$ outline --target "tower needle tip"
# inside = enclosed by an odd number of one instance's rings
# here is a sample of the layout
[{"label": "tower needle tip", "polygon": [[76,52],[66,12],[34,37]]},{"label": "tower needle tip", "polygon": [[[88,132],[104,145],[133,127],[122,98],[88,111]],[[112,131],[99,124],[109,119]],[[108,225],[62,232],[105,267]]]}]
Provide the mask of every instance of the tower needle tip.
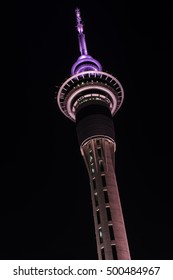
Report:
[{"label": "tower needle tip", "polygon": [[83,26],[80,13],[80,9],[78,7],[75,9],[76,17],[77,25],[77,29],[79,33],[83,33]]}]

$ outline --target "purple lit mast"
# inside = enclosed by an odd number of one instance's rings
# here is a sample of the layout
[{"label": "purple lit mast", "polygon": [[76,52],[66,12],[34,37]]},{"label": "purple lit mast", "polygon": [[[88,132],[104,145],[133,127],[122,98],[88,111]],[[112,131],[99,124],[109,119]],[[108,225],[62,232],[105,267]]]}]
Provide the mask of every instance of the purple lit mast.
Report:
[{"label": "purple lit mast", "polygon": [[76,14],[77,24],[77,28],[79,35],[78,33],[79,43],[81,55],[86,55],[86,56],[88,55],[86,43],[85,38],[85,36],[83,32],[83,24],[81,22],[80,10],[78,8],[75,10]]},{"label": "purple lit mast", "polygon": [[98,61],[94,59],[89,55],[88,54],[85,37],[85,35],[83,32],[83,25],[81,21],[80,11],[78,8],[74,11],[76,12],[77,26],[78,34],[79,46],[81,55],[73,66],[71,70],[71,74],[73,75],[80,72],[85,71],[100,71],[102,70],[102,66],[101,65]]},{"label": "purple lit mast", "polygon": [[121,205],[115,173],[115,160],[114,155],[116,148],[114,126],[112,118],[118,110],[123,102],[124,92],[120,82],[114,76],[102,71],[102,65],[88,54],[83,26],[79,9],[75,9],[76,15],[80,55],[76,62],[73,65],[71,69],[71,76],[63,83],[58,92],[57,97],[57,102],[59,107],[63,114],[71,120],[76,123],[76,129],[81,152],[88,172],[90,183],[93,212],[98,259],[113,260],[113,259],[126,260],[130,259],[130,255],[128,243]]}]

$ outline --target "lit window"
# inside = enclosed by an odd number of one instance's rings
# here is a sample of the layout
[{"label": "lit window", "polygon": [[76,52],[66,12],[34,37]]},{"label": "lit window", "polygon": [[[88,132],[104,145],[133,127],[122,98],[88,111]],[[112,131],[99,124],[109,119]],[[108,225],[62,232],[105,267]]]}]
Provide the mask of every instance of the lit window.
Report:
[{"label": "lit window", "polygon": [[91,170],[92,174],[95,172],[94,165],[93,159],[94,161],[94,159],[92,150],[90,148],[89,153],[89,158],[91,166]]},{"label": "lit window", "polygon": [[98,205],[98,196],[96,191],[94,194],[95,204],[97,208]]},{"label": "lit window", "polygon": [[92,161],[91,166],[91,172],[94,173],[95,171],[94,167],[94,163]]},{"label": "lit window", "polygon": [[103,237],[102,228],[99,228],[99,233],[100,243],[103,243]]},{"label": "lit window", "polygon": [[90,158],[89,156],[90,162],[93,162],[93,153],[91,149],[89,152]]},{"label": "lit window", "polygon": [[101,159],[99,162],[100,171],[103,172],[104,172],[104,168],[103,161]]}]

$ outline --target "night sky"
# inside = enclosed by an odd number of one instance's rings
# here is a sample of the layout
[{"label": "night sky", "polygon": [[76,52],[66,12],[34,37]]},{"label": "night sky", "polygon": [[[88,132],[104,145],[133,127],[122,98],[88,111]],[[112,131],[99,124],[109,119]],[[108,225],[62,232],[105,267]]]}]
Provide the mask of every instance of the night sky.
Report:
[{"label": "night sky", "polygon": [[123,85],[125,96],[123,104],[114,118],[117,148],[115,156],[117,178],[132,259],[173,259],[173,243],[172,158],[172,143],[171,139],[172,129],[172,81],[171,8],[164,3],[151,6],[150,2],[140,1],[136,4],[119,1],[55,1],[18,1],[7,11],[4,23],[3,41],[4,50],[1,54],[5,66],[3,83],[5,87],[1,86],[1,123],[1,130],[0,223],[0,259],[29,259],[86,260],[97,259],[97,254],[88,175],[80,152],[74,123],[65,117],[58,108],[55,97],[56,85],[60,86],[70,75],[71,67],[79,55],[75,15],[75,7],[79,7],[81,11],[89,54],[100,62],[104,70],[115,76]]}]

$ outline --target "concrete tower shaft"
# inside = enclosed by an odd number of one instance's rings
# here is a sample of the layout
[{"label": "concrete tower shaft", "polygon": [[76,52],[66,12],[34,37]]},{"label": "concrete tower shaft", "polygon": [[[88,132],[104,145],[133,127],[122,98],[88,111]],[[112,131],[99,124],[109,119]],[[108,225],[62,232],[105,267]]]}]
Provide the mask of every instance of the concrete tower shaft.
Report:
[{"label": "concrete tower shaft", "polygon": [[126,233],[122,210],[120,201],[118,187],[115,172],[114,156],[115,148],[115,142],[108,138],[101,137],[97,137],[89,140],[84,143],[81,147],[81,152],[84,158],[85,163],[88,171],[90,182],[94,221],[98,255],[99,259],[114,260],[112,259],[126,260],[130,259],[130,255]]}]

